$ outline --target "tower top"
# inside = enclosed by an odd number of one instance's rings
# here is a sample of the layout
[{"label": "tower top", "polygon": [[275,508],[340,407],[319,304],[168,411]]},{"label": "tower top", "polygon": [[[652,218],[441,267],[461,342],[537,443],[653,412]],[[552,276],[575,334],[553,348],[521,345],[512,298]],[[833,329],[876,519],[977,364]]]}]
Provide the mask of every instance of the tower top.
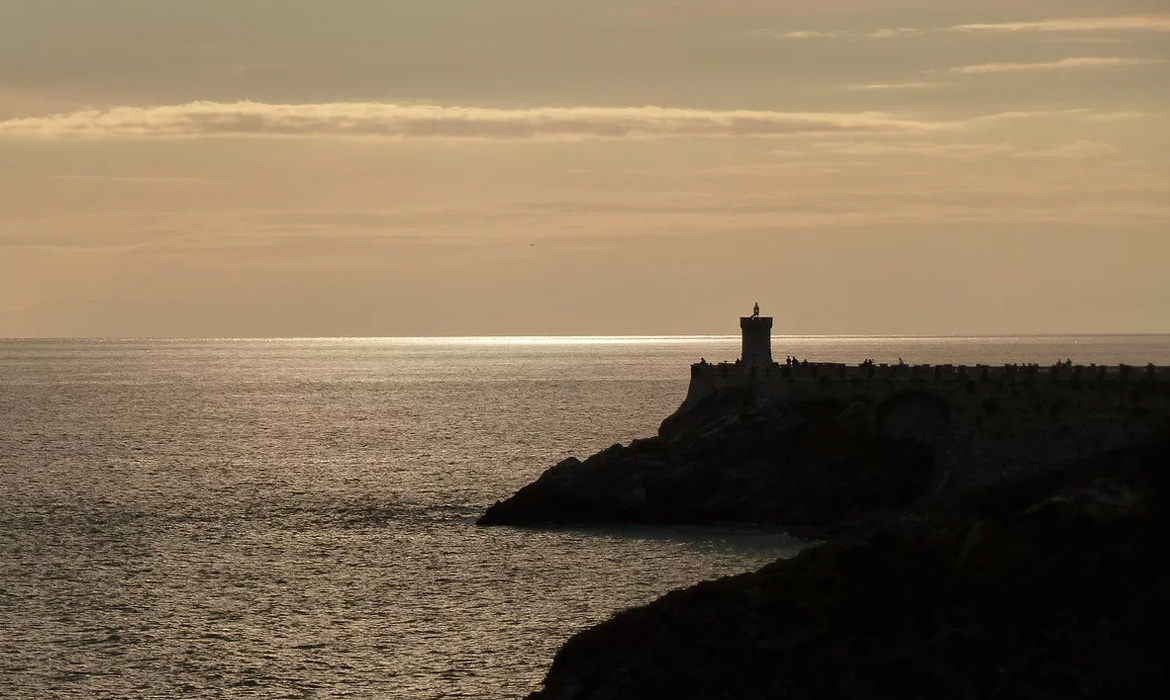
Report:
[{"label": "tower top", "polygon": [[757,302],[753,308],[752,316],[740,317],[740,325],[742,333],[742,350],[741,361],[746,365],[765,365],[772,364],[771,343],[771,331],[773,323],[773,317],[763,317],[759,315],[759,306]]},{"label": "tower top", "polygon": [[766,326],[769,330],[772,325],[772,317],[766,317],[760,316],[760,307],[758,302],[754,304],[752,314],[749,316],[741,317],[741,329],[746,329],[750,326],[755,327],[761,327]]}]

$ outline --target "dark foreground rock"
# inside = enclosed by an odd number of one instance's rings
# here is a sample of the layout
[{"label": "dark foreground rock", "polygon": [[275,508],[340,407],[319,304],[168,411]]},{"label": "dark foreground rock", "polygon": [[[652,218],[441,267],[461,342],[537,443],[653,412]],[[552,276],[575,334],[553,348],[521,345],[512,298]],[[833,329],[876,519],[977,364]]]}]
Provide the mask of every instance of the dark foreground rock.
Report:
[{"label": "dark foreground rock", "polygon": [[558,653],[541,690],[530,700],[610,700],[656,698],[1025,698],[1167,698],[1170,661],[1170,567],[1164,567],[1170,530],[1170,439],[1134,447],[972,495],[953,508],[902,516],[858,540],[828,543],[754,573],[703,583],[623,613],[570,639]]},{"label": "dark foreground rock", "polygon": [[[754,404],[743,397],[728,396],[667,420],[656,437],[611,447],[582,462],[573,457],[557,465],[510,498],[489,508],[479,524],[666,523],[707,523],[723,521],[778,523],[795,532],[820,532],[906,508],[920,502],[944,474],[934,449],[905,431],[875,426],[872,417],[851,415],[849,403],[830,400]],[[946,430],[937,424],[945,405],[915,423],[915,430]]]}]

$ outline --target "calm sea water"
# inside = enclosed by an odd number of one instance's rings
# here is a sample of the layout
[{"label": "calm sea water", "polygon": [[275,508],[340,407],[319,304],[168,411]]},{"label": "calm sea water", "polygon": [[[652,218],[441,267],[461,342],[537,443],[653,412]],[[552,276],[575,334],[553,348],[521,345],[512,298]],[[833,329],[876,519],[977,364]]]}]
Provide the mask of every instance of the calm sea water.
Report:
[{"label": "calm sea water", "polygon": [[[475,516],[561,459],[651,434],[684,396],[690,361],[735,358],[736,338],[388,339],[131,341],[0,341],[0,697],[14,699],[176,697],[509,698],[534,690],[557,647],[571,634],[624,608],[702,579],[744,571],[797,551],[801,544],[769,530],[661,528],[543,531],[474,527]],[[1170,363],[1170,335],[1042,338],[776,338],[776,354],[827,361],[990,362]]]}]

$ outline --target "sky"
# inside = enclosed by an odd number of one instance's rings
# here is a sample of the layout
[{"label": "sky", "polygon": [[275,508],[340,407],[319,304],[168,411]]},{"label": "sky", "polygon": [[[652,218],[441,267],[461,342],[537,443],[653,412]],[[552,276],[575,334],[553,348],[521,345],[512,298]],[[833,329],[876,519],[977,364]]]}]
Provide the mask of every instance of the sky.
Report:
[{"label": "sky", "polygon": [[174,337],[733,334],[756,301],[780,334],[1170,333],[1170,4],[1165,0],[156,0],[0,0],[0,337]]}]

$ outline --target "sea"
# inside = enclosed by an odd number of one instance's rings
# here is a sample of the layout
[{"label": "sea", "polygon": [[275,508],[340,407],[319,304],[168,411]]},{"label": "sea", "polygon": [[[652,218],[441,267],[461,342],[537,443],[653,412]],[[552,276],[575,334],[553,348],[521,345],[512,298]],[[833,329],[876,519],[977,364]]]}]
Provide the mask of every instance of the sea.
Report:
[{"label": "sea", "polygon": [[[54,698],[518,698],[536,689],[558,647],[573,634],[631,606],[699,581],[748,571],[808,546],[778,530],[760,527],[479,528],[476,517],[560,460],[651,435],[685,396],[690,362],[732,360],[740,354],[737,337],[93,340],[0,340],[0,698],[23,700]],[[1170,335],[1029,337],[775,337],[774,354],[815,361],[986,364],[1026,363],[1170,364]]]}]

